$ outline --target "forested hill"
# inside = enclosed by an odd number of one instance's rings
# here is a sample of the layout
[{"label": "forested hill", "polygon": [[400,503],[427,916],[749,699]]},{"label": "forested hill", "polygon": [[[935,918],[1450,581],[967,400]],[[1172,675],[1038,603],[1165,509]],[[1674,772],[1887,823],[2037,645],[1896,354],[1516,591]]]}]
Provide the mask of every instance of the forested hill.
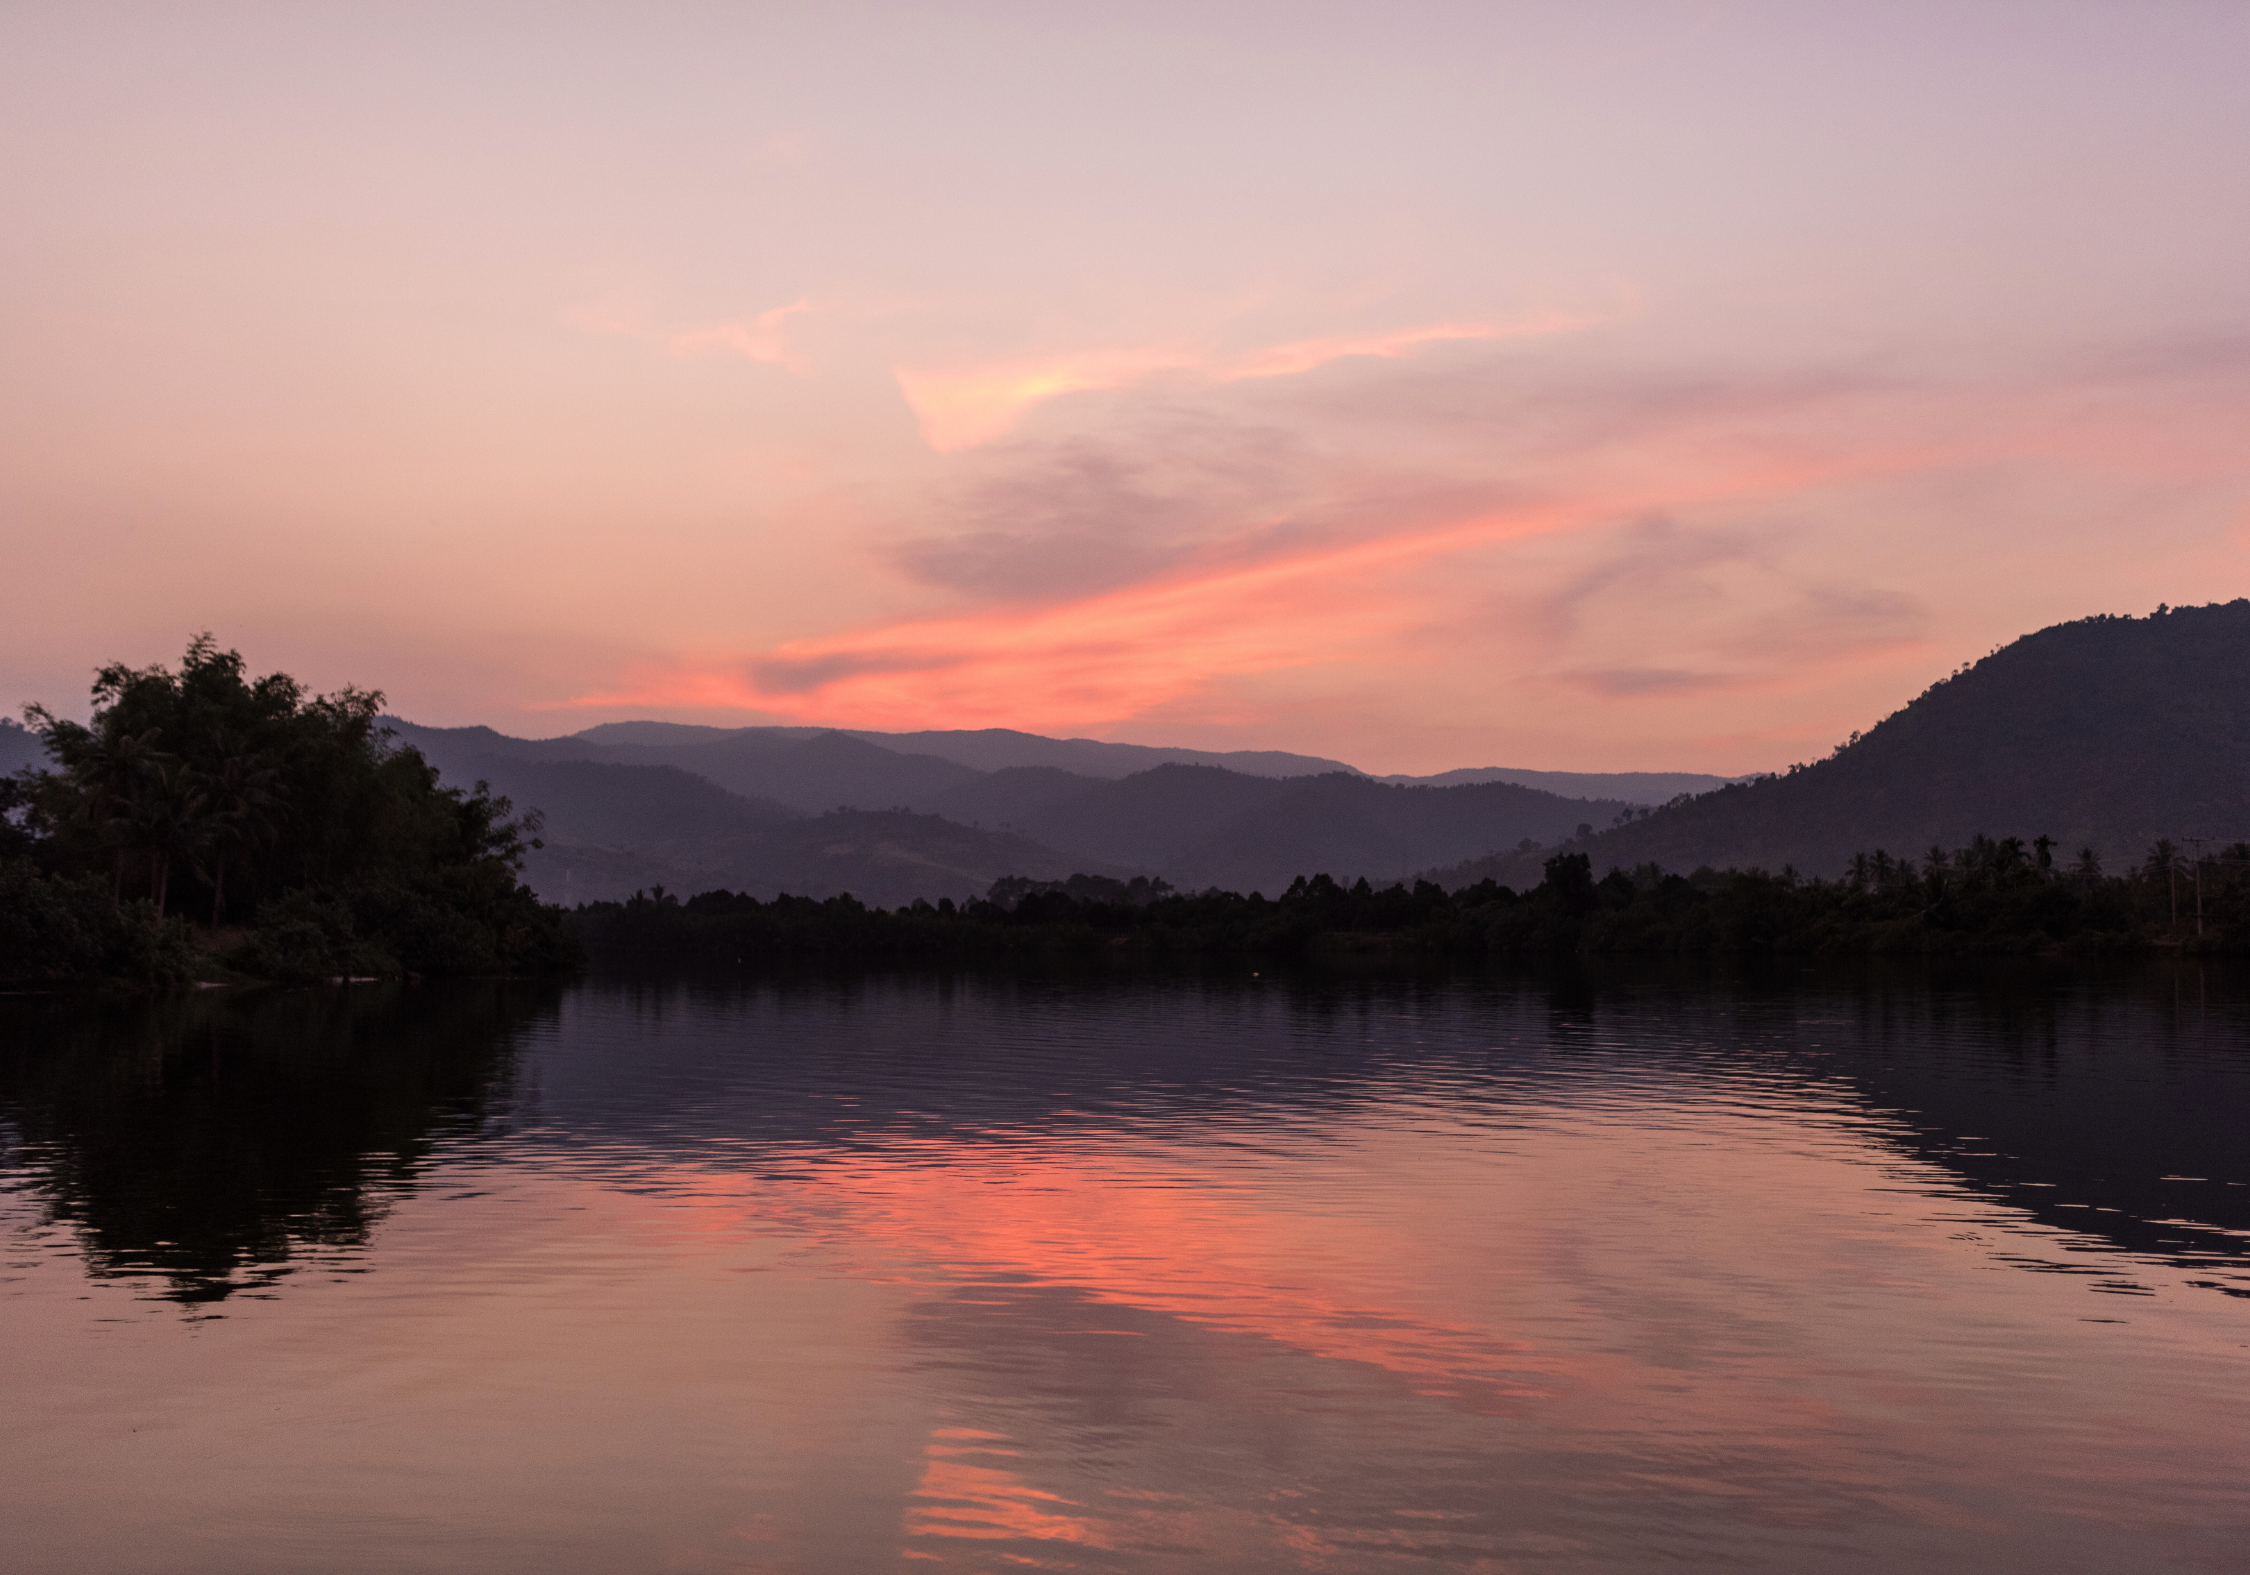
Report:
[{"label": "forested hill", "polygon": [[[1834,875],[1859,851],[1918,857],[1933,845],[1957,846],[1979,833],[2056,838],[2060,859],[2090,847],[2111,864],[2142,857],[2156,839],[2202,836],[2231,841],[2250,836],[2250,600],[2159,611],[2146,618],[2101,616],[2038,630],[1947,678],[1825,760],[1688,800],[1578,843],[1600,870],[1655,861],[1670,869],[1791,866],[1808,875]],[[1537,879],[1536,863],[1502,855],[1442,872],[1449,887],[1492,875],[1521,885]]]}]

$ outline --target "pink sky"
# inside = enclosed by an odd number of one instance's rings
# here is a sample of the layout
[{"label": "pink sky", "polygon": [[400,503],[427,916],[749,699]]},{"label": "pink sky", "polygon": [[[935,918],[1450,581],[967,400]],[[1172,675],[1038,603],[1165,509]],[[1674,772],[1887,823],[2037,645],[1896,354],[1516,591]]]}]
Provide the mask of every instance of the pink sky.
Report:
[{"label": "pink sky", "polygon": [[1605,6],[961,8],[11,6],[0,64],[0,500],[13,596],[0,635],[0,702],[79,702],[98,662],[171,660],[197,628],[319,685],[376,684],[413,719],[547,735],[630,715],[905,728],[1001,725],[1131,741],[1309,750],[1384,772],[1480,765],[1751,771],[1822,753],[1963,661],[2054,620],[2250,595],[2249,13],[2235,3],[1807,6],[1679,2]]}]

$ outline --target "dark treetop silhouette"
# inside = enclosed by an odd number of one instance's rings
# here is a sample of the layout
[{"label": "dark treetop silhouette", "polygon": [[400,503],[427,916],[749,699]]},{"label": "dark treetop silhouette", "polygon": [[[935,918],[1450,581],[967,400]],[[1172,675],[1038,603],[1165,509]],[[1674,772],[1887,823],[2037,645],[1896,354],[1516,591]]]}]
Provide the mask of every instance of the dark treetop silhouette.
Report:
[{"label": "dark treetop silhouette", "polygon": [[382,696],[353,688],[314,697],[284,673],[250,679],[240,656],[202,635],[190,644],[178,671],[110,665],[96,675],[90,723],[61,719],[41,705],[28,708],[52,764],[8,779],[0,856],[0,981],[21,985],[104,977],[147,984],[178,981],[205,970],[183,913],[209,922],[200,939],[238,972],[265,977],[526,970],[567,965],[576,955],[558,916],[519,882],[522,858],[536,844],[537,816],[512,818],[512,805],[482,788],[448,788],[414,749],[395,747],[377,721]]}]

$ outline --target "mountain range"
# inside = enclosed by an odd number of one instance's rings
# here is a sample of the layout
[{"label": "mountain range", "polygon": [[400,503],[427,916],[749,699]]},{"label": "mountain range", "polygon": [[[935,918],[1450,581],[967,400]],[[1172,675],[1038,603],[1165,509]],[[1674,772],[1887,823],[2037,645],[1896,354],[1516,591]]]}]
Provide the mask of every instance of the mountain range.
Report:
[{"label": "mountain range", "polygon": [[573,904],[653,886],[826,896],[844,890],[878,905],[978,894],[1000,876],[1153,875],[1190,890],[1212,885],[1277,892],[1299,874],[1342,871],[1384,879],[1414,867],[1567,838],[1583,825],[1606,824],[1632,807],[1625,798],[1572,798],[1499,780],[1431,784],[1373,779],[1327,759],[1267,752],[1232,755],[1053,739],[1002,730],[894,735],[797,728],[718,729],[649,722],[608,724],[565,738],[526,741],[480,727],[439,729],[390,718],[388,725],[457,784],[482,781],[545,817],[544,846],[530,857],[525,876],[544,897]]},{"label": "mountain range", "polygon": [[[1557,847],[1588,853],[1598,872],[1649,863],[1839,873],[1859,851],[1913,857],[1984,835],[2053,838],[2062,859],[2139,860],[2156,839],[2250,840],[2250,600],[2129,617],[2101,616],[2038,630],[1957,671],[1823,760],[1747,781],[1683,773],[1580,774],[1476,767],[1424,778],[1370,777],[1332,759],[1270,751],[1215,752],[1051,738],[1005,729],[887,733],[796,727],[713,728],[652,721],[607,723],[564,738],[520,739],[484,727],[430,728],[392,717],[387,724],[457,785],[481,780],[545,818],[545,846],[530,857],[525,877],[544,897],[572,904],[652,887],[856,895],[879,906],[979,893],[1001,876],[1155,875],[1181,888],[1279,891],[1301,873],[1390,881],[1416,872],[1455,888],[1487,877],[1528,886]],[[42,762],[37,734],[0,722],[0,773]]]}]

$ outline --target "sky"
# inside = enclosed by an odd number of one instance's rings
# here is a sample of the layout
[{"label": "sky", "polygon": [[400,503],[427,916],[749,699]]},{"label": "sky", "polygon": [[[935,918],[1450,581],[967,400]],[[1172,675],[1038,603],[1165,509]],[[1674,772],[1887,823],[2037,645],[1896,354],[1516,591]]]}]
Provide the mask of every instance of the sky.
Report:
[{"label": "sky", "polygon": [[319,687],[377,686],[412,720],[546,737],[625,717],[886,728],[987,727],[1193,747],[1300,749],[1387,773],[1483,766],[1752,772],[1816,757],[2002,642],[2055,621],[2250,595],[2250,10],[2235,0],[1411,5],[56,5],[0,4],[0,535],[7,572],[0,700],[81,712],[97,664],[173,661],[196,630]]}]

